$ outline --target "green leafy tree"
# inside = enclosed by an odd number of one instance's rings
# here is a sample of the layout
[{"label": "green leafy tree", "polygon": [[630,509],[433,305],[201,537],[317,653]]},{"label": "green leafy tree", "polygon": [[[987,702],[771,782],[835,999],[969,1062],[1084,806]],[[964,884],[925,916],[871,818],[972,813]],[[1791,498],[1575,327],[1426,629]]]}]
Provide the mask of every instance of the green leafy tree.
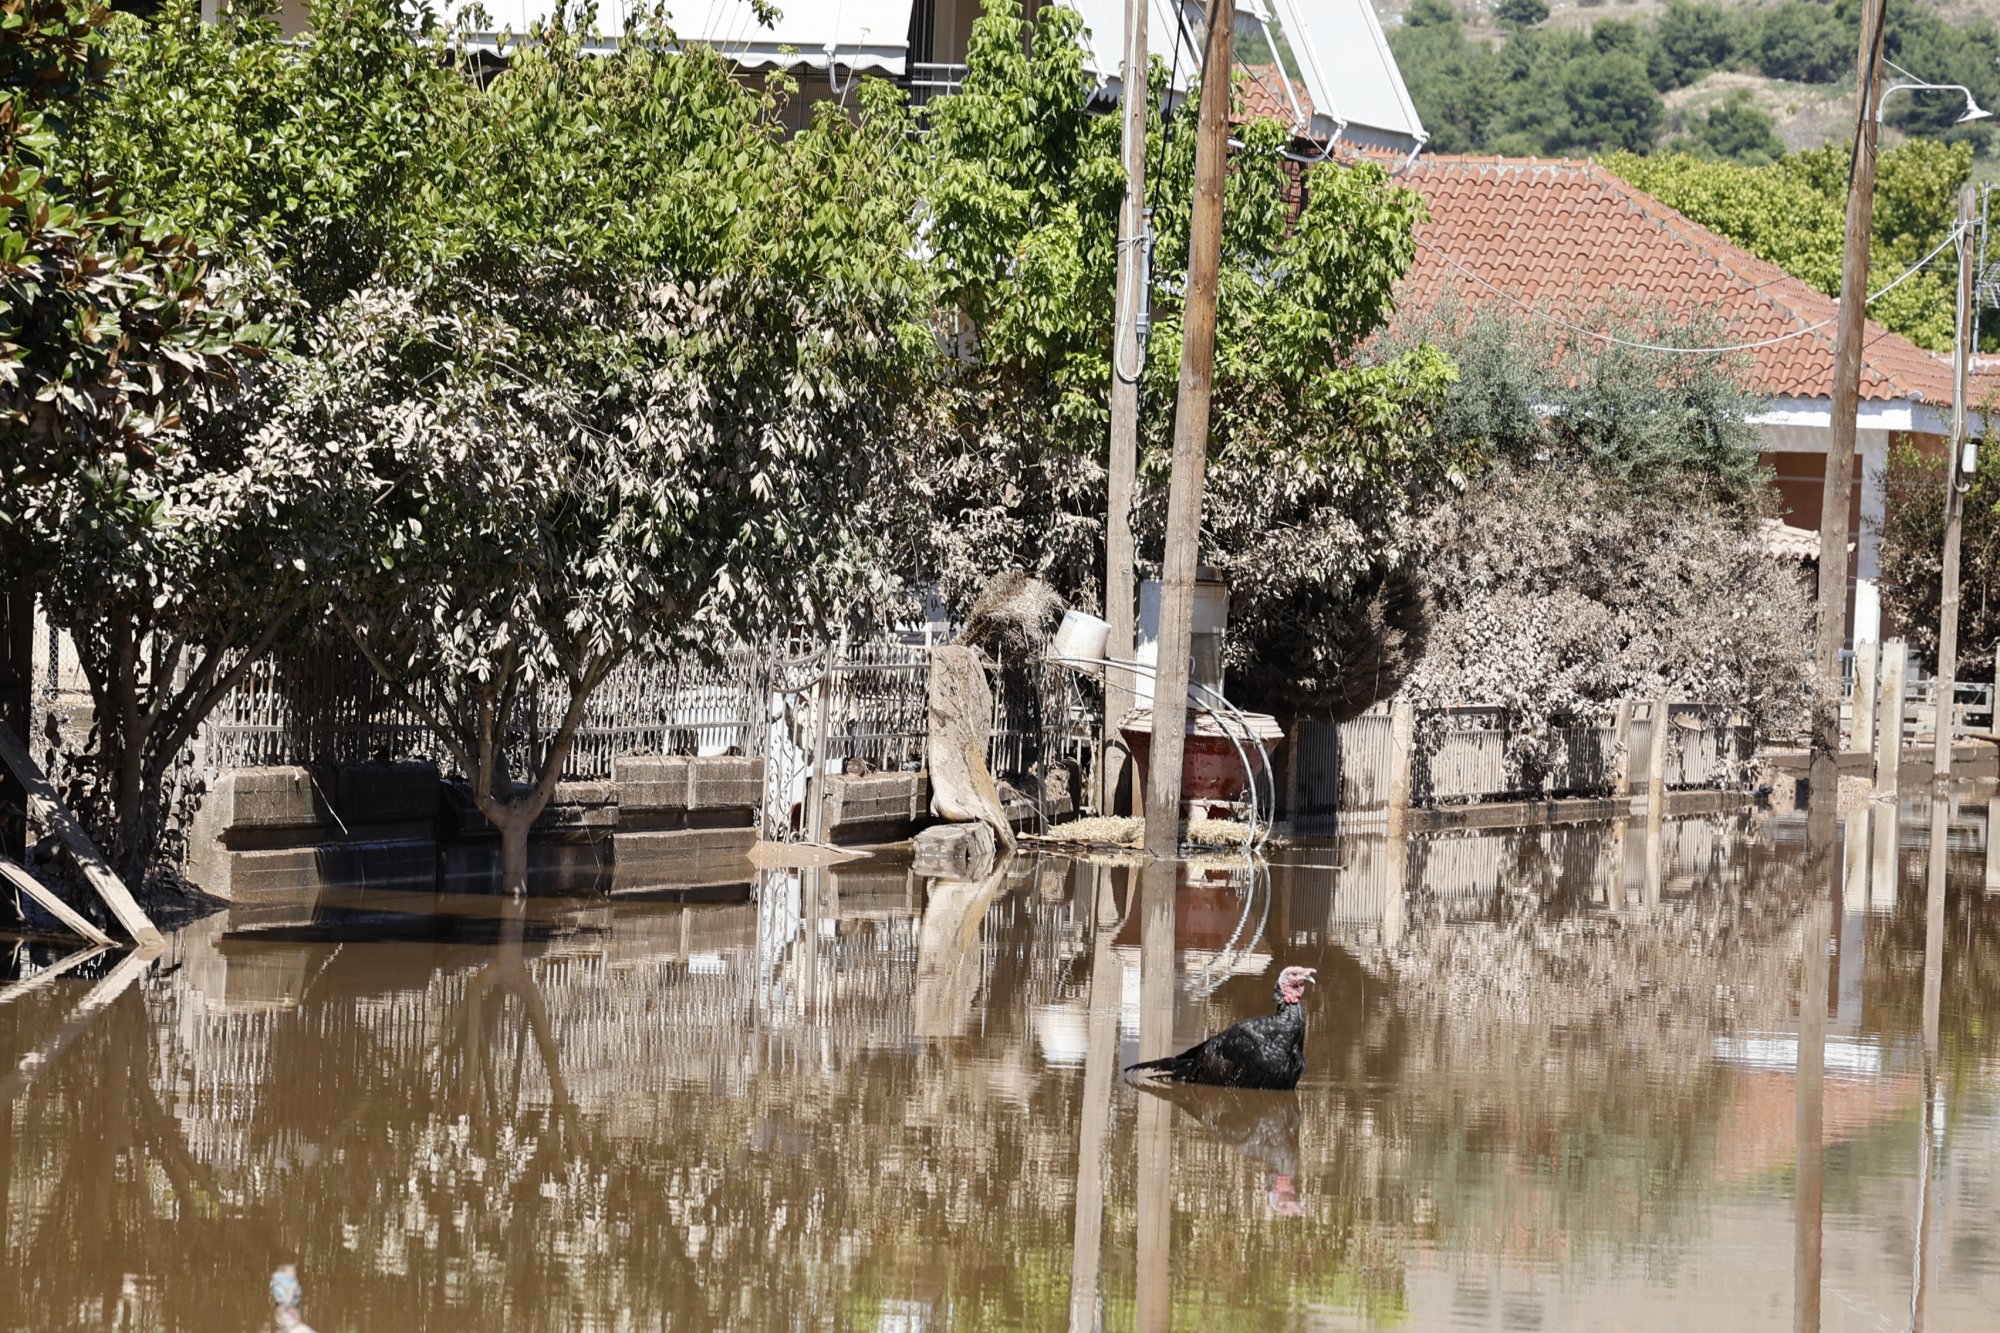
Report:
[{"label": "green leafy tree", "polygon": [[1501,0],[1494,10],[1496,18],[1509,25],[1521,28],[1530,27],[1542,22],[1549,17],[1549,8],[1544,0]]},{"label": "green leafy tree", "polygon": [[1690,3],[1686,0],[1671,0],[1658,21],[1654,63],[1652,67],[1653,82],[1664,91],[1692,84],[1710,72],[1729,67],[1737,56],[1741,35],[1735,15],[1717,6]]},{"label": "green leafy tree", "polygon": [[1389,42],[1430,137],[1429,148],[1438,153],[1462,153],[1488,149],[1504,91],[1499,81],[1490,43],[1469,41],[1456,14],[1441,0],[1419,20],[1415,6],[1406,15],[1406,25],[1392,31]]},{"label": "green leafy tree", "polygon": [[[1766,167],[1705,160],[1684,153],[1612,156],[1605,165],[1631,183],[1829,296],[1839,291],[1844,226],[1847,152],[1831,145],[1790,154]],[[1914,140],[1883,152],[1879,157],[1870,290],[1886,286],[1943,240],[1954,222],[1956,193],[1972,168],[1972,146]],[[1950,266],[1936,262],[1869,307],[1871,317],[1923,347],[1944,351],[1951,345],[1953,322]]]},{"label": "green leafy tree", "polygon": [[283,306],[254,271],[230,266],[212,249],[143,210],[126,181],[84,153],[81,129],[118,75],[101,36],[109,11],[69,0],[39,0],[7,9],[0,50],[0,201],[9,222],[0,242],[0,560],[38,589],[52,621],[74,638],[95,704],[95,727],[71,779],[69,796],[116,867],[135,885],[151,865],[166,772],[208,712],[303,601],[281,518],[289,460],[255,436],[253,408],[267,389],[261,361],[276,332],[254,313]]},{"label": "green leafy tree", "polygon": [[1668,147],[1681,147],[1699,157],[1737,162],[1750,166],[1770,165],[1784,156],[1784,146],[1775,133],[1775,123],[1772,117],[1753,103],[1746,90],[1739,90],[1722,102],[1714,105],[1690,121],[1687,140],[1677,141]]},{"label": "green leafy tree", "polygon": [[312,315],[338,303],[382,271],[451,261],[449,199],[490,181],[493,164],[466,157],[474,143],[463,130],[477,91],[468,68],[452,56],[434,16],[379,0],[310,0],[308,39],[287,40],[267,3],[235,5],[228,23],[204,23],[197,0],[167,0],[153,20],[113,25],[110,46],[122,69],[83,130],[89,158],[128,182],[135,197],[177,229],[272,267]]},{"label": "green leafy tree", "polygon": [[[1762,10],[1673,0],[1657,19],[1602,19],[1587,29],[1551,29],[1498,16],[1513,29],[1503,43],[1470,40],[1449,4],[1437,0],[1410,9],[1388,39],[1436,151],[1527,154],[1652,150],[1660,118],[1619,83],[1632,77],[1629,65],[1602,66],[1612,56],[1630,56],[1644,65],[1643,81],[1662,94],[1696,84],[1719,70],[1754,69],[1772,78],[1827,84],[1851,78],[1857,38],[1858,0],[1790,0]],[[1945,19],[1934,2],[1897,10],[1887,38],[1888,56],[1933,81],[1967,85],[1983,106],[2000,108],[2000,29],[1991,18]],[[2000,131],[1989,120],[1957,125],[1965,104],[1948,92],[1901,92],[1884,103],[1886,121],[1912,136],[1969,146],[1982,157],[2000,150]]]},{"label": "green leafy tree", "polygon": [[1592,52],[1571,57],[1561,68],[1560,87],[1568,114],[1566,128],[1551,135],[1546,151],[1561,152],[1576,150],[1595,152],[1611,149],[1640,151],[1650,147],[1664,123],[1664,107],[1656,92],[1646,84],[1644,67],[1636,57],[1621,51],[1599,56]]},{"label": "green leafy tree", "polygon": [[1517,31],[1503,46],[1469,40],[1456,20],[1397,30],[1391,44],[1438,152],[1494,151],[1517,155],[1553,155],[1650,148],[1665,121],[1665,110],[1645,66],[1651,47],[1637,38],[1638,29],[1613,22],[1601,25],[1602,36],[1536,28]]},{"label": "green leafy tree", "polygon": [[[992,3],[974,28],[963,91],[929,104],[920,148],[933,268],[960,340],[947,385],[950,414],[890,504],[926,520],[904,525],[910,540],[897,563],[962,609],[991,572],[1013,566],[1040,575],[1075,603],[1100,603],[1112,287],[1120,181],[1115,121],[1087,113],[1076,15],[1050,6],[1029,24],[1011,3]],[[1211,453],[1216,461],[1203,558],[1245,576],[1237,613],[1244,653],[1286,658],[1271,680],[1294,685],[1293,706],[1311,703],[1328,684],[1292,626],[1331,621],[1396,558],[1392,529],[1420,494],[1443,481],[1451,460],[1416,447],[1414,427],[1441,391],[1450,372],[1431,349],[1413,348],[1384,367],[1356,366],[1353,352],[1387,317],[1393,283],[1410,265],[1421,202],[1374,165],[1323,165],[1293,175],[1281,125],[1257,120],[1238,126],[1226,201]],[[1192,171],[1194,101],[1155,121],[1148,143],[1148,194],[1154,217],[1151,343],[1139,374],[1145,408],[1139,526],[1143,550],[1159,551],[1159,511],[1177,373]],[[1269,504],[1283,505],[1297,540],[1286,545],[1254,530],[1250,515]]]},{"label": "green leafy tree", "polygon": [[[874,458],[906,408],[924,401],[920,372],[933,348],[900,109],[851,121],[830,109],[788,136],[781,104],[789,86],[745,87],[713,53],[668,54],[661,29],[640,26],[616,56],[585,58],[576,25],[553,21],[499,73],[475,79],[444,33],[386,0],[322,0],[308,41],[291,42],[259,15],[207,26],[185,5],[119,35],[130,75],[110,82],[79,137],[80,151],[133,172],[136,197],[262,276],[299,315],[237,436],[284,463],[266,481],[285,522],[267,551],[421,715],[502,836],[504,881],[521,887],[527,827],[546,803],[590,694],[635,647],[822,614],[853,570],[846,540]],[[220,605],[238,595],[227,574],[207,565],[186,577]]]},{"label": "green leafy tree", "polygon": [[1768,77],[1811,83],[1832,82],[1852,72],[1858,35],[1836,15],[1831,6],[1802,0],[1788,0],[1765,13],[1756,31],[1755,57],[1758,69]]},{"label": "green leafy tree", "polygon": [[593,691],[639,646],[694,642],[835,615],[852,518],[932,350],[903,146],[906,124],[893,105],[855,121],[825,106],[798,135],[785,135],[775,88],[747,90],[719,55],[668,52],[642,28],[612,56],[584,56],[579,33],[550,24],[473,103],[468,154],[493,165],[490,183],[442,198],[450,261],[413,269],[404,285],[372,284],[327,312],[296,379],[278,428],[313,445],[341,579],[330,609],[392,689],[420,712],[501,835],[503,887],[525,886],[527,831],[552,794]]},{"label": "green leafy tree", "polygon": [[[1947,19],[1933,9],[1921,8],[1898,12],[1885,37],[1886,55],[1904,68],[1919,72],[1924,82],[1964,85],[1985,110],[2000,112],[2000,27],[1990,10],[1975,17]],[[1889,124],[1915,137],[1971,146],[1975,152],[1988,157],[2000,150],[2000,132],[1989,119],[1959,125],[1957,121],[1966,109],[1964,101],[1951,91],[1912,91],[1886,98],[1882,113]]]}]

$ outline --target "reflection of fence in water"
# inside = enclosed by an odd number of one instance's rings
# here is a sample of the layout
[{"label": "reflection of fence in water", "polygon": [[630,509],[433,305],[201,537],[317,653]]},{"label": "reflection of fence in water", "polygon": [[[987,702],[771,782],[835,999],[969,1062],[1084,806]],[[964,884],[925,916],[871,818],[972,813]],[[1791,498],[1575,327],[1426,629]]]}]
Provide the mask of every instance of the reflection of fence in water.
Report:
[{"label": "reflection of fence in water", "polygon": [[[1323,920],[1335,936],[1372,936],[1387,920],[1392,874],[1402,865],[1401,893],[1409,919],[1451,924],[1494,920],[1508,894],[1528,893],[1541,902],[1581,910],[1618,911],[1641,903],[1647,879],[1649,849],[1643,820],[1623,824],[1606,821],[1535,829],[1458,830],[1408,835],[1406,856],[1393,857],[1388,836],[1377,833],[1348,834],[1330,844],[1338,869],[1277,865],[1272,872],[1279,894],[1291,896],[1290,921]],[[1741,846],[1726,822],[1702,816],[1668,820],[1661,830],[1660,869],[1664,901],[1725,884],[1744,873],[1737,854]]]}]

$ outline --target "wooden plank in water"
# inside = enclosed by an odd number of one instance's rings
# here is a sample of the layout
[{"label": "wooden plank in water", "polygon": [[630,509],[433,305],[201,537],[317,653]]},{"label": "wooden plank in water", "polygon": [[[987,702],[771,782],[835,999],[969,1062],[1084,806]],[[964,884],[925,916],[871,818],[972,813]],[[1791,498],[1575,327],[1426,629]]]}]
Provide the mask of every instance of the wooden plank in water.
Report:
[{"label": "wooden plank in water", "polygon": [[40,883],[26,869],[0,853],[0,881],[10,884],[42,906],[74,933],[97,945],[110,945],[112,941],[110,937],[78,913],[50,889]]},{"label": "wooden plank in water", "polygon": [[136,942],[142,945],[159,945],[164,938],[110,867],[92,839],[62,801],[12,728],[0,723],[0,762],[4,762],[28,793],[30,813],[38,814],[62,839],[90,885]]}]

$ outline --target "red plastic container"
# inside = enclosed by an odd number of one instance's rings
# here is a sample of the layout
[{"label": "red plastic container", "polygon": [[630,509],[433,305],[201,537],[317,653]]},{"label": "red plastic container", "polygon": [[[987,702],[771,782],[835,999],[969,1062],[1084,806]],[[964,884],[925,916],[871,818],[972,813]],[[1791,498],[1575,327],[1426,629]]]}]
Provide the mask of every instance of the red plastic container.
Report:
[{"label": "red plastic container", "polygon": [[[1241,715],[1250,735],[1234,717],[1219,718],[1208,712],[1191,710],[1186,731],[1182,776],[1183,808],[1225,805],[1243,801],[1251,783],[1245,760],[1255,771],[1262,791],[1267,793],[1273,755],[1284,734],[1270,715],[1248,713]],[[1120,732],[1144,778],[1149,762],[1153,715],[1150,709],[1135,709],[1122,720]]]}]

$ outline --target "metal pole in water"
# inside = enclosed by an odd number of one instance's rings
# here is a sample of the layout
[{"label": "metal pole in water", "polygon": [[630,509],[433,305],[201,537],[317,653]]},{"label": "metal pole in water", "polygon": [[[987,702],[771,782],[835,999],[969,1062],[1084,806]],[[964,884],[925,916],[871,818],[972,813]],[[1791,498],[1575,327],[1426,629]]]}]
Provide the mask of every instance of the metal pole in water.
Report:
[{"label": "metal pole in water", "polygon": [[1967,438],[1967,405],[1973,274],[1971,237],[1975,216],[1975,194],[1970,184],[1960,194],[1957,245],[1959,265],[1956,297],[1952,433],[1946,465],[1945,524],[1942,564],[1935,717],[1934,779],[1948,780],[1951,772],[1960,587],[1960,556],[1963,503],[1960,475]]},{"label": "metal pole in water", "polygon": [[[1145,149],[1148,96],[1147,0],[1125,0],[1125,55],[1122,68],[1122,155],[1127,183],[1120,213],[1115,290],[1116,327],[1113,345],[1107,482],[1105,619],[1110,626],[1105,655],[1121,661],[1134,656],[1135,575],[1131,512],[1136,475],[1143,346],[1139,326],[1149,268],[1146,252]],[[1134,696],[1129,680],[1109,671],[1104,677],[1104,733],[1101,738],[1099,813],[1112,815],[1127,761],[1113,744],[1122,716],[1131,709]]]}]

